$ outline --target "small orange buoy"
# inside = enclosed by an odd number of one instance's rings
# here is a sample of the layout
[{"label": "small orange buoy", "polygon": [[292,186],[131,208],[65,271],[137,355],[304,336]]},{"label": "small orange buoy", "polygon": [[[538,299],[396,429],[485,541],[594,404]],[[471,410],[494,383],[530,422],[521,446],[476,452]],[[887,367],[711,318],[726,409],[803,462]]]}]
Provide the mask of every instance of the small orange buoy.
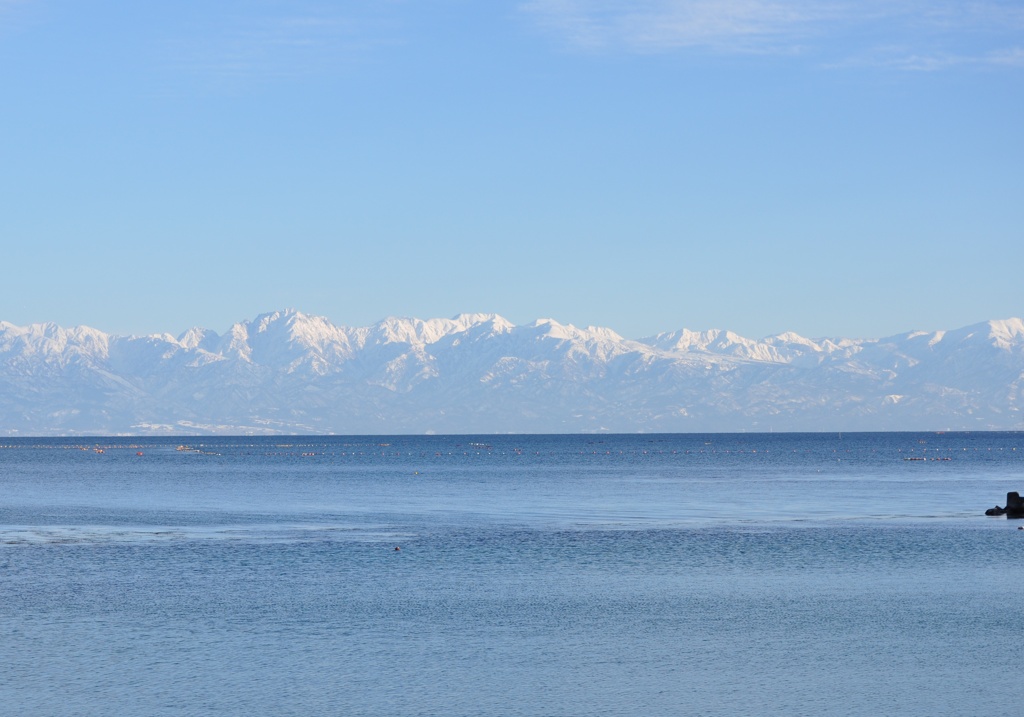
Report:
[{"label": "small orange buoy", "polygon": [[138,456],[142,456],[144,455],[142,451],[139,451],[135,454]]}]

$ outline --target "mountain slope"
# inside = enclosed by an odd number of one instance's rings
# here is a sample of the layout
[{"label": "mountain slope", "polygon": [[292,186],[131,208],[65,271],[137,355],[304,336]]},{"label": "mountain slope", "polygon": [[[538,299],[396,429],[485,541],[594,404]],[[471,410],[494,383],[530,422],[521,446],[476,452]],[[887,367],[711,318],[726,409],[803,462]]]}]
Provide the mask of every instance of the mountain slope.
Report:
[{"label": "mountain slope", "polygon": [[727,331],[674,331],[633,342],[605,328],[579,328],[547,318],[519,327],[494,314],[463,314],[450,319],[389,318],[368,327],[339,327],[326,319],[286,309],[237,323],[222,334],[198,327],[174,336],[117,337],[86,327],[64,328],[49,323],[22,327],[0,321],[0,435],[195,433],[341,433],[830,430],[1023,429],[1020,411],[1024,381],[1024,323],[1019,319],[991,321],[944,332],[911,332],[881,339],[806,339],[790,332],[754,341]]}]

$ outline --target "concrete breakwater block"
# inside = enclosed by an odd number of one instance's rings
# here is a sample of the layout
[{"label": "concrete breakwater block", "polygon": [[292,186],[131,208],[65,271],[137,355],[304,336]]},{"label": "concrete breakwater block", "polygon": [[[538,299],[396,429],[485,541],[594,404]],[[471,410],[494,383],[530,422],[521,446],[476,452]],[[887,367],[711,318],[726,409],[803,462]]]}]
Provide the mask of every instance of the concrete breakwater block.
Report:
[{"label": "concrete breakwater block", "polygon": [[987,510],[985,514],[989,516],[999,516],[1004,515],[1008,518],[1024,518],[1024,500],[1017,491],[1007,493],[1005,507],[996,506]]}]

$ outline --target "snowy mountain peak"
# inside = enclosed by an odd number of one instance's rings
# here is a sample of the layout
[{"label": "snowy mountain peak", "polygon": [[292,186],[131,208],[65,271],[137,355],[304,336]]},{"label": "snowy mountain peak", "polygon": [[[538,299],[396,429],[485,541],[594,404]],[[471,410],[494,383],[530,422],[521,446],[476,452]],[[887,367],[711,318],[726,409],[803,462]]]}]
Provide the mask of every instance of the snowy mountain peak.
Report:
[{"label": "snowy mountain peak", "polygon": [[585,329],[585,333],[589,334],[598,339],[613,342],[621,342],[626,340],[623,337],[610,328],[593,326],[589,326]]},{"label": "snowy mountain peak", "polygon": [[1019,319],[991,321],[949,331],[907,333],[883,339],[808,339],[791,332],[756,340],[726,330],[678,331],[629,342],[610,329],[592,326],[583,329],[548,318],[518,327],[496,314],[466,313],[447,319],[388,318],[365,328],[338,327],[325,318],[288,308],[234,324],[224,335],[196,327],[178,336],[115,337],[85,326],[66,329],[52,323],[21,327],[0,321],[0,432],[15,434],[142,432],[151,430],[195,432],[200,425],[225,433],[580,431],[706,431],[765,430],[1024,429],[1024,323]]},{"label": "snowy mountain peak", "polygon": [[316,334],[316,328],[310,329],[310,324],[315,326],[330,325],[328,321],[321,317],[309,316],[294,309],[287,309],[261,314],[250,322],[245,322],[248,326],[251,334],[272,334],[292,340],[311,333]]},{"label": "snowy mountain peak", "polygon": [[183,333],[175,339],[176,343],[184,349],[189,350],[194,350],[200,348],[206,350],[210,350],[215,347],[220,338],[215,332],[197,327],[193,327]]},{"label": "snowy mountain peak", "polygon": [[539,331],[537,335],[565,341],[580,337],[580,333],[578,329],[571,324],[562,324],[555,320],[549,318],[537,319],[531,326]]},{"label": "snowy mountain peak", "polygon": [[800,346],[804,346],[813,351],[823,351],[822,346],[817,343],[794,332],[784,332],[771,337],[769,341],[775,344],[784,344]]},{"label": "snowy mountain peak", "polygon": [[716,339],[720,332],[716,330],[701,332],[693,331],[685,328],[672,332],[664,332],[641,339],[642,343],[667,351],[704,351],[710,343]]},{"label": "snowy mountain peak", "polygon": [[935,332],[929,345],[950,350],[954,347],[962,348],[968,345],[984,346],[1003,351],[1024,351],[1024,322],[1019,317],[1000,320],[992,320],[953,330]]},{"label": "snowy mountain peak", "polygon": [[994,320],[989,322],[989,337],[999,348],[1008,349],[1021,346],[1024,342],[1024,320],[1017,318],[1002,320]]},{"label": "snowy mountain peak", "polygon": [[286,309],[281,311],[277,311],[260,315],[252,322],[255,327],[257,333],[266,333],[276,329],[281,330],[282,327],[289,327],[294,323],[296,319],[303,316],[293,309]]},{"label": "snowy mountain peak", "polygon": [[366,329],[358,329],[354,330],[362,342],[369,341],[379,344],[407,344],[417,346],[427,346],[432,345],[451,335],[465,332],[477,326],[488,326],[491,333],[505,333],[515,328],[512,324],[497,314],[474,313],[461,313],[450,319],[442,319],[438,318],[425,320],[410,318],[389,317]]},{"label": "snowy mountain peak", "polygon": [[462,328],[456,333],[471,335],[476,338],[481,337],[493,337],[513,332],[517,327],[502,316],[495,314],[460,314],[451,319]]},{"label": "snowy mountain peak", "polygon": [[450,319],[453,323],[466,329],[476,325],[487,323],[500,324],[511,328],[512,324],[502,317],[494,313],[460,313]]},{"label": "snowy mountain peak", "polygon": [[454,323],[446,319],[431,319],[426,321],[414,318],[394,317],[389,317],[375,324],[371,332],[377,344],[392,344],[396,343],[422,345],[433,343],[445,334],[450,325]]}]

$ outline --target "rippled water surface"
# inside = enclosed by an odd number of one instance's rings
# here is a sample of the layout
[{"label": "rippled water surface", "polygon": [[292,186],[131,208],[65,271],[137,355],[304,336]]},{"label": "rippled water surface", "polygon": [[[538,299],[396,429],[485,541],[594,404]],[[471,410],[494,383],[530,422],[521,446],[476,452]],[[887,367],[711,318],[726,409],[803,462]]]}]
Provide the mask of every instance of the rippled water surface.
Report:
[{"label": "rippled water surface", "polygon": [[943,434],[247,438],[75,440],[0,438],[0,543],[0,715],[878,715],[953,715],[1004,712],[1024,697],[1018,678],[1017,622],[1024,606],[1019,566],[1024,540],[1016,522],[982,515],[1010,490],[1024,490],[1024,434]]}]

